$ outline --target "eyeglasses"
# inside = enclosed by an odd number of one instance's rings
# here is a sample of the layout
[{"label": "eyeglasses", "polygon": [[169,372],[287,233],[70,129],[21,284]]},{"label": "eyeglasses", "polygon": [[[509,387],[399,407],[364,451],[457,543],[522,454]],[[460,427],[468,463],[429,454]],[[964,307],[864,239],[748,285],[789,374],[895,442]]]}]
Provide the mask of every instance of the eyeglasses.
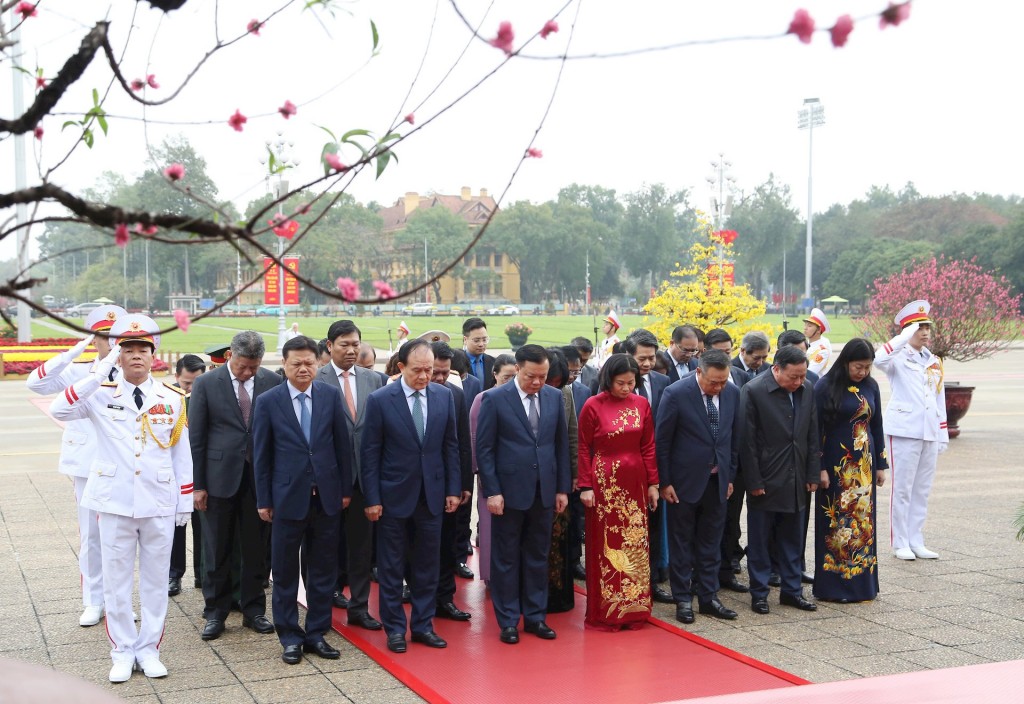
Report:
[{"label": "eyeglasses", "polygon": [[477,344],[483,344],[489,342],[489,337],[480,337],[468,338],[468,341]]}]

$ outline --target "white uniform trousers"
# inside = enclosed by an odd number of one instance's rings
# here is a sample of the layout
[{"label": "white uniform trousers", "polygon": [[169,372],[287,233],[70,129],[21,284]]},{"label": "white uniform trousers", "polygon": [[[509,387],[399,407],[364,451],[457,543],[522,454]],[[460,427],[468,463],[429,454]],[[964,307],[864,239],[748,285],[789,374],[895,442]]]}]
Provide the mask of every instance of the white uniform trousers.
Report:
[{"label": "white uniform trousers", "polygon": [[939,442],[895,436],[886,435],[887,451],[891,477],[892,494],[891,499],[891,543],[893,549],[924,547],[923,526],[926,518],[928,501],[936,470]]},{"label": "white uniform trousers", "polygon": [[96,511],[81,506],[82,497],[89,477],[73,476],[80,536],[79,559],[83,606],[102,606],[104,602],[101,554],[101,540]]},{"label": "white uniform trousers", "polygon": [[[158,657],[158,649],[163,633],[168,603],[167,578],[173,539],[174,516],[135,518],[100,512],[99,521],[102,545],[104,594],[106,613],[106,632],[112,644],[111,656],[113,661],[142,661]],[[138,557],[141,616],[140,624],[137,629],[132,614],[132,599],[136,553]]]}]

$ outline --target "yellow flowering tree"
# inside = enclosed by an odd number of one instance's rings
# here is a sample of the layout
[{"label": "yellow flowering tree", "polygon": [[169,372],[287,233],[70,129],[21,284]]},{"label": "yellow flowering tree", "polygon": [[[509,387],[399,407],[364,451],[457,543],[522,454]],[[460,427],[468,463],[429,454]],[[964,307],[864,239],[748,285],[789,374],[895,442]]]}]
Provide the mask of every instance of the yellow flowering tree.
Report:
[{"label": "yellow flowering tree", "polygon": [[[724,328],[731,334],[737,350],[744,334],[753,330],[764,331],[774,344],[776,333],[772,325],[761,320],[766,312],[766,302],[752,295],[747,285],[734,285],[729,278],[729,264],[733,259],[733,237],[719,236],[705,218],[701,217],[697,228],[698,240],[689,250],[690,261],[682,265],[677,264],[668,281],[662,283],[656,296],[649,301],[645,308],[648,317],[645,321],[645,326],[666,346],[676,325],[691,324],[706,332],[714,328]],[[722,276],[718,273],[719,262],[727,262]]]}]

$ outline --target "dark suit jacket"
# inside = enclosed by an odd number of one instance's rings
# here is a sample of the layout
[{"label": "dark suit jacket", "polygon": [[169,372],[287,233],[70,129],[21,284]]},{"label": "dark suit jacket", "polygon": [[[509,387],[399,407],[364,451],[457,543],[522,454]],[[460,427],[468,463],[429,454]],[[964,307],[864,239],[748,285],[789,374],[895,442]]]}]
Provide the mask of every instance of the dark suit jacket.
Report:
[{"label": "dark suit jacket", "polygon": [[540,429],[536,438],[531,428],[516,380],[483,394],[476,432],[476,458],[486,497],[502,495],[507,509],[526,510],[532,506],[540,485],[540,502],[546,508],[553,506],[556,493],[568,494],[571,490],[571,473],[569,459],[567,423],[562,393],[552,387],[544,386],[539,393]]},{"label": "dark suit jacket", "polygon": [[689,503],[699,502],[707,486],[712,466],[719,467],[719,497],[722,502],[726,501],[728,484],[734,481],[738,464],[739,440],[739,412],[740,390],[727,383],[719,395],[719,428],[717,440],[713,436],[706,406],[696,376],[690,375],[677,384],[670,385],[662,398],[655,426],[656,451],[661,486],[672,485],[679,499]]},{"label": "dark suit jacket", "polygon": [[[742,388],[752,377],[740,367],[733,365],[729,367],[730,372],[730,376],[737,389]],[[691,371],[682,378],[684,379],[688,378],[695,373]]]},{"label": "dark suit jacket", "polygon": [[587,363],[581,370],[578,382],[591,391],[591,395],[596,395],[595,389],[599,383],[599,370],[595,367]]},{"label": "dark suit jacket", "polygon": [[[788,393],[777,384],[771,372],[757,376],[743,387],[741,394],[741,436],[740,455],[749,508],[769,511],[794,512],[805,508],[805,483],[817,484],[820,476],[819,431],[813,388],[807,380],[794,394],[798,399],[795,417]],[[749,492],[758,489],[766,489],[766,495],[752,496]]]},{"label": "dark suit jacket", "polygon": [[463,389],[448,381],[444,386],[452,392],[456,414],[460,475],[460,480],[462,491],[473,491],[472,451],[472,445],[470,437],[469,408],[467,397]]},{"label": "dark suit jacket", "polygon": [[[483,390],[491,389],[495,385],[495,381],[493,373],[493,366],[495,358],[485,352],[482,356],[484,369]],[[473,375],[472,358],[470,357],[470,374]],[[470,355],[467,351],[467,356]]]},{"label": "dark suit jacket", "polygon": [[573,396],[577,418],[578,418],[587,399],[592,395],[590,391],[580,380],[573,382],[571,386],[571,392]]},{"label": "dark suit jacket", "polygon": [[[360,452],[361,434],[364,426],[366,402],[370,394],[383,385],[380,376],[377,372],[359,367],[354,365],[351,370],[355,376],[354,382],[355,387],[357,415],[355,421],[350,418],[346,409],[345,417],[352,457],[353,481],[362,488],[360,481]],[[341,391],[341,379],[337,376],[333,364],[328,364],[320,369],[316,378]],[[342,403],[344,408],[344,397],[342,392]]]},{"label": "dark suit jacket", "polygon": [[652,371],[649,374],[652,397],[648,399],[651,407],[652,417],[656,418],[662,397],[665,391],[672,382],[670,380],[667,375]]},{"label": "dark suit jacket", "polygon": [[[660,353],[664,356],[665,362],[667,366],[667,375],[671,382],[678,381],[680,378],[676,363],[669,352],[667,350]],[[698,365],[698,360],[694,357],[692,357],[687,364],[688,371],[695,371]]]},{"label": "dark suit jacket", "polygon": [[253,409],[254,467],[258,508],[273,508],[276,517],[288,520],[302,520],[308,515],[313,486],[317,487],[324,513],[334,516],[342,510],[343,498],[352,496],[351,450],[341,395],[330,385],[315,380],[307,391],[311,397],[311,440],[307,443],[295,412],[288,383],[281,384],[260,396]]},{"label": "dark suit jacket", "polygon": [[[251,430],[253,418],[250,413],[250,428],[245,426],[227,364],[196,377],[188,405],[189,435],[192,455],[195,490],[204,490],[214,497],[225,498],[234,496],[242,485],[246,456],[252,457],[253,450]],[[265,368],[260,368],[254,378],[252,406],[262,394],[280,384],[282,380],[279,375]]]},{"label": "dark suit jacket", "polygon": [[446,386],[430,383],[425,391],[427,406],[425,434],[421,444],[400,379],[372,393],[368,399],[361,451],[363,488],[367,506],[382,505],[384,512],[399,518],[407,518],[413,514],[422,493],[425,497],[428,510],[435,516],[443,512],[446,496],[461,496],[460,463],[457,429],[458,420],[453,395]]},{"label": "dark suit jacket", "polygon": [[462,384],[462,391],[464,392],[467,410],[472,408],[473,402],[476,396],[484,390],[483,386],[477,378],[470,373],[466,378],[461,380]]},{"label": "dark suit jacket", "polygon": [[738,354],[737,356],[732,359],[732,365],[745,373],[751,379],[768,371],[771,365],[766,362],[761,364],[756,373],[746,368],[745,367],[741,358]]}]

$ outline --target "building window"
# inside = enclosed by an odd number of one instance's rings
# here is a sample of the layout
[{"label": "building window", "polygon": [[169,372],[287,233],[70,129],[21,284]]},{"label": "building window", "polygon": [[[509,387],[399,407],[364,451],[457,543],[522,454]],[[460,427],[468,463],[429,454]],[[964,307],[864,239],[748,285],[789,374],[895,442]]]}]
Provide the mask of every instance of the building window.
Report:
[{"label": "building window", "polygon": [[503,255],[500,253],[495,253],[493,259],[493,267],[497,270],[501,270],[503,266]]},{"label": "building window", "polygon": [[494,291],[495,295],[499,296],[503,296],[503,289],[502,280],[497,280],[494,285]]},{"label": "building window", "polygon": [[489,267],[489,254],[485,253],[477,252],[476,255],[476,267],[481,267],[485,268]]}]

